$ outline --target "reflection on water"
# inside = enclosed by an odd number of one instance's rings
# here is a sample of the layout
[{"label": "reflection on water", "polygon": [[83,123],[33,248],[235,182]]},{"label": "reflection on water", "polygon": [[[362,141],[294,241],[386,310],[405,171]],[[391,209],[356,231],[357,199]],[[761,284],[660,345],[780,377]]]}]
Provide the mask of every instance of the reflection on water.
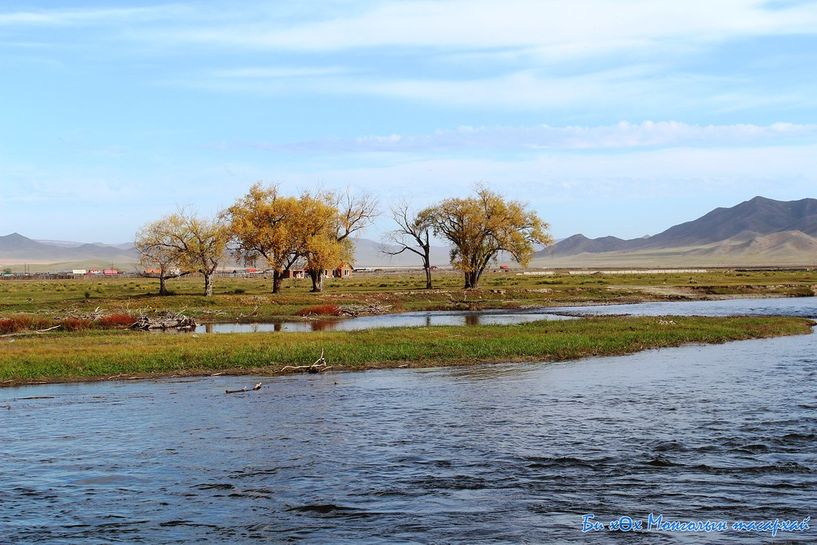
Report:
[{"label": "reflection on water", "polygon": [[[678,520],[757,520],[814,517],[817,503],[817,334],[707,346],[693,346],[555,364],[486,366],[281,377],[220,377],[38,386],[0,389],[0,526],[3,543],[325,543],[340,544],[451,543],[458,544],[579,543],[678,544],[815,543],[816,531],[770,537],[756,534],[610,533],[581,534],[581,516],[588,512],[605,521],[624,514],[644,518],[651,512]],[[813,300],[787,301],[789,313],[815,316]],[[258,392],[225,396],[224,389],[264,382]]]},{"label": "reflection on water", "polygon": [[402,327],[503,325],[526,323],[542,320],[559,320],[572,319],[579,315],[593,314],[676,315],[709,315],[716,316],[739,314],[817,316],[817,298],[803,298],[738,299],[711,301],[681,301],[635,304],[539,308],[522,310],[442,311],[407,312],[394,314],[348,318],[334,318],[307,320],[288,320],[266,323],[234,323],[202,324],[197,327],[196,332],[213,333],[302,332],[335,331],[350,331],[379,328]]},{"label": "reflection on water", "polygon": [[370,316],[342,319],[291,320],[268,323],[232,323],[204,324],[197,327],[196,332],[215,333],[296,332],[325,331],[351,331],[377,328],[406,327],[454,326],[505,325],[525,323],[542,320],[563,320],[573,318],[566,315],[559,315],[539,309],[524,311],[470,311],[410,312],[386,315]]}]

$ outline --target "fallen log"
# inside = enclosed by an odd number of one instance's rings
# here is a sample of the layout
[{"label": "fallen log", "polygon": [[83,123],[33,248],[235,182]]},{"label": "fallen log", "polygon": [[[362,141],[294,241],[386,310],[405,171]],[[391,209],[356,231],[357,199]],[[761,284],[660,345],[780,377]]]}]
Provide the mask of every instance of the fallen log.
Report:
[{"label": "fallen log", "polygon": [[333,367],[327,364],[324,355],[324,350],[322,349],[320,357],[315,362],[310,365],[306,365],[294,366],[288,365],[281,368],[280,373],[288,370],[300,372],[305,372],[311,374],[315,374],[325,372]]},{"label": "fallen log", "polygon": [[242,393],[250,391],[256,391],[261,389],[262,385],[262,383],[257,383],[253,388],[249,389],[246,387],[242,387],[244,388],[234,390],[226,389],[225,388],[225,393],[228,394],[238,393]]}]

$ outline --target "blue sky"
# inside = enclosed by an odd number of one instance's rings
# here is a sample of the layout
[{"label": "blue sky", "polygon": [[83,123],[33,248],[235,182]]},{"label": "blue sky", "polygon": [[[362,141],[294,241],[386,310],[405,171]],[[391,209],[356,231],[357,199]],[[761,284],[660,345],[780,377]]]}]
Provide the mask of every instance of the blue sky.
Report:
[{"label": "blue sky", "polygon": [[[418,209],[447,196],[465,195],[480,182],[512,198],[525,200],[549,222],[557,238],[573,234],[641,236],[758,195],[787,200],[817,195],[817,1],[522,0],[238,2],[49,2],[7,0],[0,4],[0,235],[16,231],[35,238],[115,242],[130,241],[139,225],[184,206],[209,215],[234,202],[255,180],[279,184],[286,193],[310,188],[363,190],[377,195],[384,210],[402,198]],[[386,212],[365,235],[375,239],[390,226]]]}]

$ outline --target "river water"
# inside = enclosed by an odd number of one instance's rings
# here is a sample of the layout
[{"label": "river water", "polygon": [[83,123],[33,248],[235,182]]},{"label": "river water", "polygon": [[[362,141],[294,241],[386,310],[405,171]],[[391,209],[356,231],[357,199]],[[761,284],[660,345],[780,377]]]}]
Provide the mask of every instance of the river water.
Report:
[{"label": "river water", "polygon": [[[604,531],[582,533],[582,515],[591,514],[604,523],[625,514],[643,520],[651,513],[673,520],[801,520],[817,512],[817,334],[710,346],[693,346],[553,364],[377,371],[276,378],[232,377],[21,387],[0,390],[0,543],[324,543],[329,544],[458,543],[817,543],[816,529],[777,535],[730,532],[711,534],[658,531],[627,533]],[[732,312],[776,305],[774,313],[817,316],[817,298],[778,302],[748,301],[733,304]],[[262,390],[227,396],[223,390],[251,384],[264,381]],[[662,306],[660,314],[683,312],[682,303]],[[717,303],[699,303],[693,308],[716,309]]]}]

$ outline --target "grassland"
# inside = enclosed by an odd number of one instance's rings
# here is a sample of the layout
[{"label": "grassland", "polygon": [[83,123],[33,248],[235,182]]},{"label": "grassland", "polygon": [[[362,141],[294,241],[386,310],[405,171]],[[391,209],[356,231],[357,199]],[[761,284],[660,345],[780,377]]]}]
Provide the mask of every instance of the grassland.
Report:
[{"label": "grassland", "polygon": [[811,324],[809,320],[785,317],[739,317],[717,318],[689,317],[601,317],[566,321],[544,321],[518,325],[379,329],[351,332],[192,335],[188,334],[168,335],[141,332],[89,330],[72,333],[55,333],[0,339],[0,384],[5,386],[28,383],[211,374],[216,372],[235,374],[280,374],[284,365],[310,364],[324,349],[328,363],[336,370],[354,370],[403,366],[416,367],[514,361],[553,361],[600,355],[626,354],[645,349],[676,346],[688,343],[719,343],[736,340],[809,333]]},{"label": "grassland", "polygon": [[263,278],[216,278],[214,298],[200,296],[201,279],[188,277],[170,281],[168,286],[176,294],[166,297],[157,296],[158,281],[138,278],[55,280],[0,280],[0,318],[21,314],[32,314],[57,320],[69,316],[83,316],[96,311],[109,314],[152,314],[164,311],[183,312],[203,322],[266,321],[298,315],[305,307],[320,305],[381,305],[390,311],[504,308],[569,305],[583,303],[626,303],[663,300],[702,299],[736,296],[811,296],[817,288],[817,271],[747,271],[721,270],[707,273],[663,274],[518,276],[514,273],[488,273],[477,290],[461,290],[462,280],[458,274],[439,272],[434,276],[435,290],[424,290],[422,274],[366,274],[343,280],[327,280],[324,293],[310,294],[308,280],[286,280],[280,294],[271,295],[271,280]]},{"label": "grassland", "polygon": [[809,321],[796,318],[628,318],[614,317],[508,326],[444,327],[409,329],[381,329],[357,332],[162,335],[113,329],[132,316],[182,312],[201,322],[255,322],[299,318],[308,308],[362,305],[378,307],[384,311],[544,307],[582,303],[627,303],[654,300],[701,299],[740,296],[802,296],[815,294],[817,271],[719,271],[703,273],[665,274],[519,276],[513,273],[489,273],[478,290],[461,290],[461,276],[451,273],[437,273],[434,290],[425,290],[422,275],[362,274],[347,280],[328,280],[324,293],[309,293],[309,281],[285,281],[281,294],[270,294],[271,279],[217,278],[214,297],[201,297],[201,279],[187,278],[170,281],[172,296],[158,297],[155,279],[0,280],[0,324],[31,324],[30,329],[45,329],[59,323],[60,329],[41,334],[0,335],[0,385],[109,378],[225,373],[279,373],[282,366],[312,363],[323,347],[332,367],[345,370],[398,366],[426,366],[505,361],[543,361],[632,352],[643,349],[693,343],[708,343],[809,332]]}]

